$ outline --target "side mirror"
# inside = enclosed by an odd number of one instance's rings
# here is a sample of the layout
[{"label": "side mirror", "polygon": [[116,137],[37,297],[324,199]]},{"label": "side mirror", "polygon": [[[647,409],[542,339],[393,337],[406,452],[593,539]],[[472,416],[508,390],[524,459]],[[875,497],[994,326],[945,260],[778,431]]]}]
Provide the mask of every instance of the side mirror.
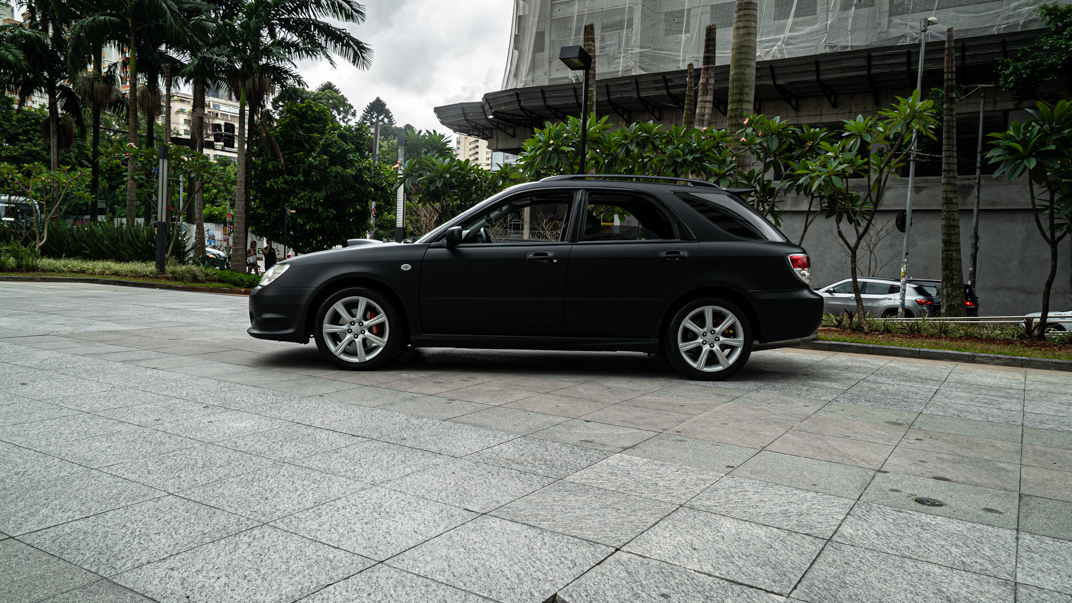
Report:
[{"label": "side mirror", "polygon": [[447,230],[444,237],[445,243],[448,249],[452,249],[458,246],[462,242],[463,232],[461,226],[455,226],[448,229]]}]

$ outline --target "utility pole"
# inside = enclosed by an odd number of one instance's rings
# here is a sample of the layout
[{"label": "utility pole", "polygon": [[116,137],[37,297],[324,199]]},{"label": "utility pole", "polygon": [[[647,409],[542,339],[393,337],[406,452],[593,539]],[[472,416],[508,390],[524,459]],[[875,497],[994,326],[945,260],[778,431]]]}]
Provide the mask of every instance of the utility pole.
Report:
[{"label": "utility pole", "polygon": [[[910,234],[912,218],[912,205],[916,163],[916,154],[918,134],[914,132],[911,144],[909,174],[907,188],[905,227],[903,242],[903,256],[901,268],[900,293],[900,301],[898,313],[898,318],[905,318],[905,305]],[[922,87],[926,42],[926,35],[931,25],[935,25],[939,22],[934,16],[921,20],[920,58],[919,59],[916,91],[922,100]]]},{"label": "utility pole", "polygon": [[971,241],[969,276],[969,283],[973,291],[977,288],[977,267],[979,215],[981,188],[981,172],[983,155],[984,121],[984,113],[985,93],[982,93],[980,98],[976,168],[975,181],[975,192]]},{"label": "utility pole", "polygon": [[158,275],[163,275],[165,271],[166,223],[168,200],[168,165],[169,157],[167,144],[162,143],[159,147],[158,184],[158,200],[156,232],[156,270]]}]

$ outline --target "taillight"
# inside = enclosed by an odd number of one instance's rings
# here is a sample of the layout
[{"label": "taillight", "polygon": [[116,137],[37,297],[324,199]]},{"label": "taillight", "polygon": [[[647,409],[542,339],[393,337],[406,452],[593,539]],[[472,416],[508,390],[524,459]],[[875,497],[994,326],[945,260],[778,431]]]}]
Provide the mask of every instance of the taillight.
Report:
[{"label": "taillight", "polygon": [[916,303],[920,305],[931,305],[932,302],[930,300],[922,299],[918,299],[917,298]]},{"label": "taillight", "polygon": [[973,307],[976,305],[974,302],[970,301],[965,301],[966,306]]},{"label": "taillight", "polygon": [[808,255],[804,254],[788,254],[787,259],[794,274],[804,283],[810,286],[810,260]]}]

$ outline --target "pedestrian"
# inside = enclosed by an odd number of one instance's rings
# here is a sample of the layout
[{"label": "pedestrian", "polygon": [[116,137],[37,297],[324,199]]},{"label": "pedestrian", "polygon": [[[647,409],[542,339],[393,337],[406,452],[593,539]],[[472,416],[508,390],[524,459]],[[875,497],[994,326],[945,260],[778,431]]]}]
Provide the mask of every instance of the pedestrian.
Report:
[{"label": "pedestrian", "polygon": [[264,255],[265,270],[269,269],[277,263],[277,258],[276,253],[272,245],[272,240],[265,240]]},{"label": "pedestrian", "polygon": [[259,267],[257,259],[256,241],[252,241],[249,248],[247,249],[246,256],[247,272],[259,275]]}]

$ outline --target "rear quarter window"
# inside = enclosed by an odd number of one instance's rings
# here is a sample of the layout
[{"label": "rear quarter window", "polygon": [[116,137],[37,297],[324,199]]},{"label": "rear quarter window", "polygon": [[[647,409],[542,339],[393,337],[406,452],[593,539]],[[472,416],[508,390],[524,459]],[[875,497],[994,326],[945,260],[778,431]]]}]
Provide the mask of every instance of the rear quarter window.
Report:
[{"label": "rear quarter window", "polygon": [[741,204],[723,194],[715,193],[679,193],[678,197],[719,229],[735,237],[748,240],[785,242],[785,238],[761,216],[750,211],[745,207],[734,207]]}]

